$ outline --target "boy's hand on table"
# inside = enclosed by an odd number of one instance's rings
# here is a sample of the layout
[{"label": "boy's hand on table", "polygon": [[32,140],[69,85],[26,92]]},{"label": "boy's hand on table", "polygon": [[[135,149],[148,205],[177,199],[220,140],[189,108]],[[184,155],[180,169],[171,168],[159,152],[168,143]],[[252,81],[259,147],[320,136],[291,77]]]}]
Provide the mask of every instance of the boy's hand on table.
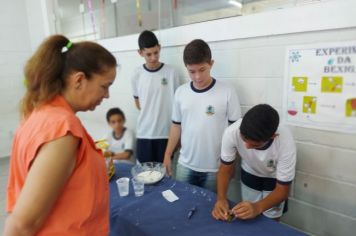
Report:
[{"label": "boy's hand on table", "polygon": [[221,200],[217,200],[214,206],[214,208],[212,212],[212,215],[216,220],[220,220],[227,221],[229,216],[229,208],[228,201],[225,199],[219,199]]},{"label": "boy's hand on table", "polygon": [[248,219],[252,219],[261,214],[262,212],[262,208],[261,210],[258,204],[259,203],[252,203],[247,201],[243,201],[239,203],[232,209],[232,213],[236,216],[234,217],[245,220]]}]

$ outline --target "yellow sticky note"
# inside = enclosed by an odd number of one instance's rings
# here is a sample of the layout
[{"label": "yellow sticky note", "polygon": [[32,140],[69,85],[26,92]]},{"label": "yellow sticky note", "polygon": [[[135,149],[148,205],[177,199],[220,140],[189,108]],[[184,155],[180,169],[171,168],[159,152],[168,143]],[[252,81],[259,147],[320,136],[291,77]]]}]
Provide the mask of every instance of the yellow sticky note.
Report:
[{"label": "yellow sticky note", "polygon": [[315,114],[316,112],[316,110],[317,98],[313,96],[304,96],[303,99],[303,113]]},{"label": "yellow sticky note", "polygon": [[356,117],[356,98],[351,98],[346,100],[346,106],[345,113],[346,117]]},{"label": "yellow sticky note", "polygon": [[343,82],[343,78],[340,76],[324,76],[323,78],[322,76],[321,91],[321,92],[332,93],[340,93],[342,92]]},{"label": "yellow sticky note", "polygon": [[293,77],[292,80],[293,91],[300,92],[305,92],[307,91],[308,79],[307,77]]}]

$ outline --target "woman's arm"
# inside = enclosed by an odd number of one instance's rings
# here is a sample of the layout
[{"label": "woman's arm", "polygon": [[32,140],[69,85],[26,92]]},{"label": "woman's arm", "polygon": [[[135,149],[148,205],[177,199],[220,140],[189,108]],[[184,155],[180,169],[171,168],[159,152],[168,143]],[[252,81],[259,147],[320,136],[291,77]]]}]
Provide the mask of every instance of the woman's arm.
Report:
[{"label": "woman's arm", "polygon": [[10,236],[35,235],[44,223],[53,206],[73,172],[76,162],[76,154],[79,142],[79,139],[71,135],[67,135],[57,139],[46,144],[41,147],[31,166],[24,185],[12,213],[8,217],[5,225],[4,236]]}]

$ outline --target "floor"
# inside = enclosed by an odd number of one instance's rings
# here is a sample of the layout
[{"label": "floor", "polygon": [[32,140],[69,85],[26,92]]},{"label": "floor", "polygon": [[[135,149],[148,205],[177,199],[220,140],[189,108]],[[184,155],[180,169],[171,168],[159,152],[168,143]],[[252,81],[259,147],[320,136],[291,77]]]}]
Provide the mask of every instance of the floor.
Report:
[{"label": "floor", "polygon": [[6,198],[6,190],[8,174],[9,159],[7,158],[0,158],[0,236],[2,233],[4,228],[4,224],[6,217],[7,214],[5,210]]}]

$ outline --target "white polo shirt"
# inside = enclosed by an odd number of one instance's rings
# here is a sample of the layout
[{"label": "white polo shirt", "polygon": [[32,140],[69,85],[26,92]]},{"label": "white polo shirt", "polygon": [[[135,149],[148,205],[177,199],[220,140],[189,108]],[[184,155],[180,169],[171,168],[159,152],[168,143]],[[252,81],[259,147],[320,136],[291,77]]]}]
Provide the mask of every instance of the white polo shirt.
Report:
[{"label": "white polo shirt", "polygon": [[[132,131],[126,128],[122,136],[118,139],[115,137],[114,136],[112,130],[106,137],[106,139],[109,145],[109,146],[108,150],[115,153],[120,153],[125,151],[129,151],[133,152],[134,148],[134,136]],[[131,155],[130,161],[133,162],[134,162],[134,155]],[[119,160],[114,160],[114,164],[115,163],[119,162]]]},{"label": "white polo shirt", "polygon": [[292,135],[288,128],[282,124],[280,124],[276,132],[278,135],[274,139],[270,147],[265,150],[249,149],[245,147],[244,142],[241,138],[240,133],[240,126],[242,119],[239,120],[227,128],[224,133],[222,143],[221,158],[222,162],[228,164],[234,161],[238,152],[241,157],[241,166],[246,172],[259,177],[263,177],[276,178],[278,182],[286,183],[291,182],[294,178],[295,174],[296,156],[296,146]]},{"label": "white polo shirt", "polygon": [[221,142],[224,129],[228,126],[228,121],[233,122],[241,117],[240,104],[236,93],[233,87],[226,84],[220,81],[213,79],[212,84],[207,88],[203,90],[196,90],[193,86],[191,81],[179,87],[176,92],[173,108],[172,122],[181,125],[181,145],[180,154],[178,162],[184,166],[196,171],[203,172],[217,172],[220,161],[219,159],[221,147]]},{"label": "white polo shirt", "polygon": [[154,70],[150,70],[143,65],[137,68],[134,72],[131,82],[132,82],[133,96],[139,99],[141,109],[138,118],[136,136],[142,139],[164,139],[168,138],[171,121],[173,98],[174,100],[174,93],[180,84],[178,75],[175,71],[174,68],[169,65],[162,63],[158,69]]}]

